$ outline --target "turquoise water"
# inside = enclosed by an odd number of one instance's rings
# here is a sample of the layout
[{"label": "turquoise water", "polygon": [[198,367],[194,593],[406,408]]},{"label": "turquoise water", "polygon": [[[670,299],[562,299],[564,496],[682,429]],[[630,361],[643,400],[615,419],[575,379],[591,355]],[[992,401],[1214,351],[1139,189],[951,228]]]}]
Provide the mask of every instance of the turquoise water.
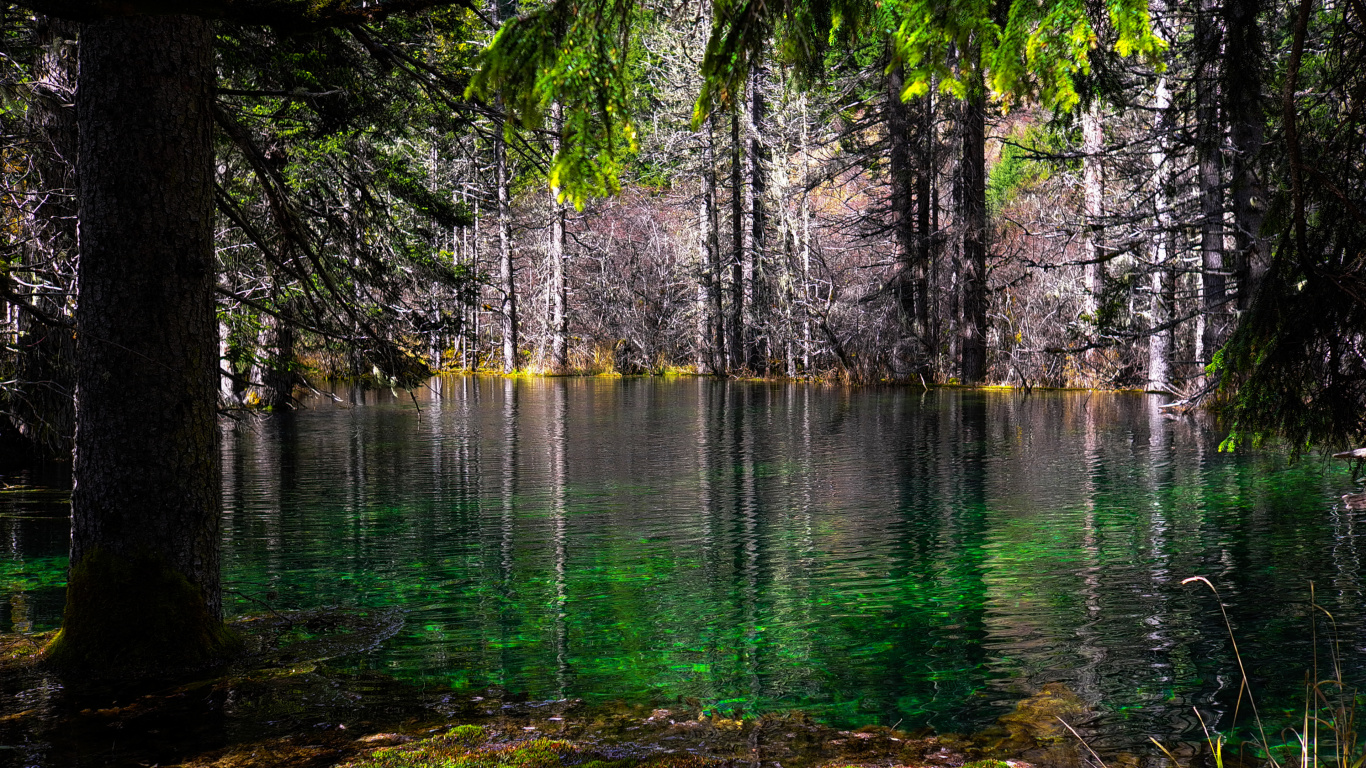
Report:
[{"label": "turquoise water", "polygon": [[[1337,500],[1353,487],[1345,468],[1310,460],[1291,467],[1278,453],[1220,454],[1220,431],[1195,419],[1166,417],[1142,395],[860,388],[679,379],[504,379],[449,377],[414,394],[352,390],[224,431],[224,576],[230,613],[325,606],[396,606],[407,616],[401,633],[356,663],[433,686],[500,689],[515,696],[661,704],[685,696],[726,712],[800,708],[832,723],[968,729],[983,726],[1047,683],[1064,682],[1094,709],[1088,732],[1116,745],[1197,732],[1193,706],[1212,724],[1228,728],[1240,679],[1214,596],[1183,578],[1203,574],[1220,588],[1265,714],[1293,707],[1310,663],[1309,583],[1336,620],[1349,679],[1366,672],[1362,565],[1366,519]],[[66,536],[59,492],[30,489],[0,495],[0,630],[40,631],[59,622]]]}]

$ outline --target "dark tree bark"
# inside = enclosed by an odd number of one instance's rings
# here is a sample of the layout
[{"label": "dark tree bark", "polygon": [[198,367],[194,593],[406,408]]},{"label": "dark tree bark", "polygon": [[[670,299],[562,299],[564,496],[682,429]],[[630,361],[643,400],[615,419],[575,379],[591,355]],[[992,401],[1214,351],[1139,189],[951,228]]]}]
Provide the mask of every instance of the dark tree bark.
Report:
[{"label": "dark tree bark", "polygon": [[761,297],[767,247],[767,225],[765,205],[767,152],[764,142],[764,123],[766,116],[766,105],[764,97],[765,69],[757,60],[752,62],[749,77],[749,108],[747,114],[747,155],[749,184],[746,189],[747,206],[750,216],[750,230],[744,271],[746,311],[746,349],[747,367],[753,371],[767,371],[768,354],[761,345],[759,335],[761,329],[769,325],[768,318],[760,315],[769,302]]},{"label": "dark tree bark", "polygon": [[295,345],[296,340],[295,325],[289,318],[293,314],[287,305],[282,318],[266,314],[262,319],[263,326],[260,341],[261,361],[253,367],[250,377],[260,407],[275,409],[289,407],[293,402],[293,391],[296,384],[300,383],[300,375],[296,372]]},{"label": "dark tree bark", "polygon": [[729,322],[729,342],[727,346],[728,370],[739,370],[747,364],[744,355],[746,333],[744,328],[746,288],[744,278],[745,248],[745,193],[743,188],[744,148],[741,126],[741,106],[737,105],[732,111],[731,120],[732,155],[731,181],[732,227],[731,289],[732,297]]},{"label": "dark tree bark", "polygon": [[715,164],[715,115],[709,117],[702,131],[701,187],[702,191],[699,214],[702,301],[699,346],[700,357],[699,368],[704,362],[710,373],[717,374],[724,372],[725,342],[722,288],[722,268],[719,237],[719,213],[717,207],[717,180]]},{"label": "dark tree bark", "polygon": [[1223,246],[1224,231],[1223,218],[1224,201],[1221,150],[1222,127],[1219,106],[1219,64],[1222,54],[1222,36],[1216,0],[1202,0],[1195,21],[1195,41],[1198,66],[1196,75],[1196,145],[1198,182],[1201,212],[1202,294],[1202,330],[1197,358],[1201,366],[1207,365],[1227,334],[1226,281]]},{"label": "dark tree bark", "polygon": [[985,136],[986,89],[979,69],[961,107],[963,200],[962,205],[963,239],[963,321],[961,329],[961,377],[964,384],[979,384],[986,378],[986,316],[987,312],[986,271],[987,232],[986,209]]},{"label": "dark tree bark", "polygon": [[904,82],[903,66],[899,64],[887,72],[886,114],[887,118],[891,221],[897,244],[900,263],[896,294],[899,300],[903,325],[912,334],[917,333],[915,319],[918,313],[918,297],[914,285],[914,275],[918,255],[916,231],[917,216],[914,208],[916,175],[914,171],[912,156],[916,138],[909,107],[901,98]]},{"label": "dark tree bark", "polygon": [[78,423],[72,511],[71,566],[63,628],[48,650],[48,658],[60,667],[110,674],[159,672],[211,662],[230,650],[233,640],[222,624],[218,558],[220,481],[217,416],[218,356],[214,300],[212,99],[213,37],[208,22],[194,17],[147,16],[95,21],[84,28],[80,47],[79,136],[80,244],[77,374]]},{"label": "dark tree bark", "polygon": [[1266,239],[1261,235],[1265,213],[1265,191],[1259,171],[1266,119],[1261,77],[1266,64],[1265,44],[1257,20],[1263,0],[1226,0],[1223,9],[1227,40],[1224,57],[1224,94],[1231,146],[1230,173],[1235,249],[1231,271],[1236,283],[1236,304],[1240,311],[1248,310],[1268,253]]}]

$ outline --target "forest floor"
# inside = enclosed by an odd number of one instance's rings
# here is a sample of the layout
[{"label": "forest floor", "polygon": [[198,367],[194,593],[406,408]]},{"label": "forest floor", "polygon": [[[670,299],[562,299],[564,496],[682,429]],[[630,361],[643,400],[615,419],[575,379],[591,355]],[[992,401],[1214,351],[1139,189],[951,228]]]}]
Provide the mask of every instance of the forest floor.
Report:
[{"label": "forest floor", "polygon": [[[133,691],[56,680],[37,661],[44,635],[0,635],[0,765],[101,766],[185,766],[189,768],[438,768],[722,768],[819,768],[825,766],[915,766],[919,768],[1021,768],[1083,765],[1083,746],[1059,721],[1085,718],[1084,705],[1062,685],[1047,685],[988,730],[968,736],[899,731],[879,725],[847,730],[822,725],[799,711],[752,716],[710,713],[693,700],[655,709],[625,704],[589,705],[579,700],[525,701],[496,690],[473,693],[413,686],[381,673],[331,663],[370,648],[392,635],[402,620],[394,614],[313,612],[250,618],[235,623],[253,646],[249,657],[205,680]],[[1111,766],[1137,766],[1137,757],[1118,756]]]}]

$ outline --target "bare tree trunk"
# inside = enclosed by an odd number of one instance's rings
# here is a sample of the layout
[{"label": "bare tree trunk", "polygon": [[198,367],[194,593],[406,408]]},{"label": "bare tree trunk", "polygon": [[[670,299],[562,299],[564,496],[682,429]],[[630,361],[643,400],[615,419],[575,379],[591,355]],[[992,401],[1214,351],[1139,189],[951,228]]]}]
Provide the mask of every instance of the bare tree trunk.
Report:
[{"label": "bare tree trunk", "polygon": [[1174,317],[1173,301],[1176,277],[1172,268],[1175,258],[1176,237],[1171,218],[1172,169],[1175,163],[1172,145],[1173,131],[1172,98],[1166,74],[1159,76],[1154,97],[1154,109],[1158,117],[1157,124],[1158,141],[1151,157],[1155,173],[1154,201],[1157,230],[1154,240],[1154,253],[1150,287],[1150,328],[1146,390],[1153,392],[1169,393],[1172,389],[1170,362],[1175,330],[1167,326]]},{"label": "bare tree trunk", "polygon": [[1099,301],[1104,291],[1104,255],[1102,218],[1104,214],[1103,207],[1104,183],[1102,163],[1104,141],[1101,108],[1098,97],[1093,96],[1091,103],[1081,117],[1083,137],[1083,185],[1087,234],[1087,247],[1084,277],[1086,295],[1084,299],[1084,310],[1091,318],[1093,323],[1098,323]]},{"label": "bare tree trunk", "polygon": [[802,239],[801,254],[801,269],[800,310],[802,319],[802,362],[803,372],[809,376],[812,372],[812,330],[811,309],[814,298],[814,293],[811,287],[810,216],[809,194],[807,188],[810,166],[807,106],[806,96],[802,94],[801,109],[802,113],[801,136],[802,178],[801,207],[801,235]]},{"label": "bare tree trunk", "polygon": [[919,140],[916,167],[916,254],[911,275],[916,312],[916,326],[922,339],[923,353],[923,368],[929,369],[936,345],[935,335],[932,329],[929,302],[929,284],[933,258],[932,241],[932,212],[935,206],[932,187],[935,170],[935,129],[932,90],[918,100]]},{"label": "bare tree trunk", "polygon": [[732,371],[741,369],[746,365],[745,354],[745,320],[746,316],[745,247],[746,230],[745,223],[745,191],[743,187],[744,147],[742,141],[741,116],[742,102],[738,102],[732,112],[731,121],[732,154],[731,183],[732,223],[731,300],[730,315],[730,340],[727,345],[728,367]]},{"label": "bare tree trunk", "polygon": [[496,189],[498,209],[498,225],[501,301],[502,352],[504,372],[514,372],[517,366],[518,324],[515,267],[512,254],[510,229],[511,219],[509,189],[509,174],[506,143],[502,131],[501,119],[495,134]]},{"label": "bare tree trunk", "polygon": [[765,203],[766,188],[766,151],[764,133],[766,106],[764,98],[765,68],[756,60],[751,62],[748,90],[748,108],[746,116],[747,154],[749,184],[745,191],[750,227],[744,267],[746,324],[745,345],[746,365],[750,370],[767,372],[767,357],[760,345],[759,333],[768,326],[767,318],[759,315],[769,303],[761,298],[767,247],[767,225]]},{"label": "bare tree trunk", "polygon": [[[496,122],[494,139],[500,281],[501,299],[502,362],[504,371],[510,373],[516,370],[519,341],[519,330],[515,267],[511,246],[510,178],[505,133],[505,119],[501,117]],[[517,14],[517,0],[491,0],[493,17],[496,23],[501,24]],[[496,105],[501,111],[502,103],[499,98]]]},{"label": "bare tree trunk", "polygon": [[[566,208],[559,200],[559,186],[551,186],[551,201],[552,219],[550,249],[551,271],[551,355],[553,372],[562,373],[568,370],[568,339],[567,284],[565,270],[565,244]],[[553,130],[552,147],[556,154],[560,153],[563,128],[563,106],[557,101],[552,107]]]},{"label": "bare tree trunk", "polygon": [[963,239],[963,323],[961,331],[961,375],[963,383],[978,384],[986,378],[986,321],[987,297],[986,274],[987,226],[986,216],[985,131],[986,93],[983,77],[979,70],[962,105],[962,159],[963,199],[962,203]]},{"label": "bare tree trunk", "polygon": [[890,173],[890,215],[898,249],[899,270],[895,282],[903,328],[911,335],[919,333],[915,321],[920,311],[915,275],[919,253],[916,228],[915,191],[916,176],[912,158],[912,148],[917,143],[908,105],[900,98],[904,87],[904,69],[899,63],[887,73],[886,88],[886,102]]},{"label": "bare tree trunk", "polygon": [[214,69],[212,24],[194,17],[140,16],[88,23],[82,32],[78,102],[80,211],[79,337],[77,359],[78,418],[70,566],[63,628],[47,652],[57,666],[103,674],[154,674],[214,660],[232,648],[234,641],[222,623],[219,572],[220,462],[216,406],[219,378],[215,286],[212,115]]},{"label": "bare tree trunk", "polygon": [[703,304],[699,309],[699,371],[704,365],[713,375],[724,371],[725,341],[721,278],[722,269],[719,236],[719,213],[717,207],[717,183],[715,163],[715,117],[710,115],[703,131],[702,140],[701,197],[699,215],[700,247],[699,257],[701,278],[699,290],[702,294],[699,298]]},{"label": "bare tree trunk", "polygon": [[1222,55],[1222,36],[1219,23],[1217,0],[1201,0],[1195,23],[1196,54],[1199,65],[1196,75],[1196,145],[1201,216],[1201,243],[1202,261],[1201,284],[1203,325],[1197,358],[1202,370],[1210,362],[1215,351],[1224,339],[1227,322],[1226,283],[1223,249],[1223,195],[1220,147],[1222,135],[1218,94],[1218,68]]},{"label": "bare tree trunk", "polygon": [[[252,370],[250,376],[259,406],[272,409],[286,407],[291,404],[293,388],[300,378],[295,370],[295,345],[296,335],[293,325],[285,319],[266,314],[262,319],[263,324],[259,346],[263,358]],[[287,308],[285,314],[290,315]]]}]

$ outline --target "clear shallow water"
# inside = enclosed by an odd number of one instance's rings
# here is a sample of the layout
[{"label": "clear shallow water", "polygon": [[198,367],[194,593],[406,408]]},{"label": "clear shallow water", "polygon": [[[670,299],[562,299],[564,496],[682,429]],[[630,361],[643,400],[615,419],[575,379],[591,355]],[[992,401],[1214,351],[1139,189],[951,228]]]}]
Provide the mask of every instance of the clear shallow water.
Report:
[{"label": "clear shallow water", "polygon": [[[444,378],[416,394],[420,412],[406,393],[337,390],[341,403],[314,401],[309,409],[224,430],[224,575],[230,612],[332,605],[401,607],[408,618],[401,634],[357,663],[436,686],[497,687],[534,699],[574,697],[656,704],[684,695],[721,709],[801,708],[838,725],[881,723],[955,730],[981,727],[1048,682],[1064,682],[1098,712],[1090,732],[1116,746],[1199,731],[1192,707],[1227,728],[1239,678],[1216,602],[1205,588],[1179,584],[1185,576],[1205,575],[1221,588],[1264,711],[1293,708],[1309,663],[1308,584],[1337,621],[1350,678],[1366,678],[1362,556],[1366,551],[1366,518],[1337,501],[1351,486],[1346,470],[1309,461],[1291,468],[1275,453],[1230,456],[1216,451],[1221,435],[1187,419],[1164,418],[1143,395],[863,389],[671,379],[540,379]],[[57,493],[13,490],[0,497],[0,629],[40,630],[59,622],[66,536]]]}]

